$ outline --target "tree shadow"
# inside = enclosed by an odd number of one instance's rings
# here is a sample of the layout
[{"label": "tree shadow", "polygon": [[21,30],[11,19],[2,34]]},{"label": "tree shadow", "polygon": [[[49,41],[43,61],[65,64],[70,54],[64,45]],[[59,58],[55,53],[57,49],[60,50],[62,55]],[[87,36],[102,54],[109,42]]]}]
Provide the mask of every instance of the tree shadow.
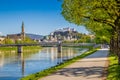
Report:
[{"label": "tree shadow", "polygon": [[[103,66],[99,65],[100,66],[94,66],[94,65],[91,67],[84,67],[80,66],[82,67],[68,68],[64,68],[55,73],[57,75],[61,75],[67,77],[81,77],[79,76],[90,78],[103,78],[104,74],[106,74],[105,70],[104,72],[105,68],[107,68],[107,66]],[[97,64],[99,64],[99,62],[101,62],[105,61],[106,62],[107,61],[106,56],[108,56],[108,49],[103,49],[99,50],[96,54],[92,54],[86,57],[85,60],[76,61],[82,63],[83,63],[84,66],[84,63],[88,62],[88,64],[91,65],[89,62],[95,62],[95,65],[97,61],[98,63]],[[102,59],[99,59],[100,58]]]},{"label": "tree shadow", "polygon": [[[95,77],[99,78],[102,77],[103,71],[105,67],[98,66],[96,67],[86,67],[72,68],[65,68],[55,73],[56,75],[60,75],[68,77],[80,77],[80,76],[92,78]],[[94,76],[93,77],[93,75],[94,75]]]}]

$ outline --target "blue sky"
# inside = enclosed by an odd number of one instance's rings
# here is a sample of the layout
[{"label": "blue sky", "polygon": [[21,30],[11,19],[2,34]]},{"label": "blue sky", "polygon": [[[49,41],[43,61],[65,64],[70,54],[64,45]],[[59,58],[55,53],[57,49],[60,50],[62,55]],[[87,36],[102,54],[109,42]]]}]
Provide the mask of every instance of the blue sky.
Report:
[{"label": "blue sky", "polygon": [[62,28],[69,27],[77,29],[78,32],[83,32],[87,33],[87,32],[83,26],[77,26],[66,21],[65,20],[61,14],[61,10],[62,10],[61,6],[61,2],[60,2],[57,0],[0,0],[0,35],[1,33],[5,35],[8,34],[12,34],[21,32],[21,25],[23,20],[24,22],[25,28],[25,32],[28,33],[32,33],[36,34],[47,35],[51,32],[57,29]]}]

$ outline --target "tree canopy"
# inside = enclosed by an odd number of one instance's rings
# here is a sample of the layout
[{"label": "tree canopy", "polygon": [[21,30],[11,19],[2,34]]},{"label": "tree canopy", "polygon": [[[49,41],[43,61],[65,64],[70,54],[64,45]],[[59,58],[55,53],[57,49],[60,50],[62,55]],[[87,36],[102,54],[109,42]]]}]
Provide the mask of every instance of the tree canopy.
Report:
[{"label": "tree canopy", "polygon": [[[62,14],[67,21],[74,23],[78,25],[85,25],[89,31],[90,30],[92,32],[97,33],[97,30],[99,30],[99,33],[101,29],[101,34],[103,30],[109,34],[111,34],[112,30],[112,29],[116,29],[116,25],[115,22],[118,16],[120,16],[119,10],[118,3],[119,0],[118,1],[116,0],[64,0],[62,6]],[[105,32],[104,35],[106,34]],[[102,33],[101,35],[103,35]]]}]

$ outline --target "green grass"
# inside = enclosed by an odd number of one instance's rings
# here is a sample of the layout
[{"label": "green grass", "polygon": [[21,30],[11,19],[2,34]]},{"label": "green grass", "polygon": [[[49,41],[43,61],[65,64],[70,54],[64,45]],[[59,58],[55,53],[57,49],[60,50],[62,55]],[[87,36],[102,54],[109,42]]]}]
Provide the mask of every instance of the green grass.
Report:
[{"label": "green grass", "polygon": [[[24,51],[28,50],[26,51],[31,50],[29,51],[33,50],[43,48],[39,46],[23,46],[23,51]],[[17,47],[0,47],[0,51],[13,51],[13,50],[17,52]]]},{"label": "green grass", "polygon": [[108,73],[107,80],[120,80],[120,65],[118,65],[118,61],[117,56],[113,55],[115,54],[110,54],[109,58],[109,62]]},{"label": "green grass", "polygon": [[[68,47],[79,48],[84,48],[93,49],[93,46],[70,46]],[[68,46],[63,46],[66,47]]]},{"label": "green grass", "polygon": [[0,51],[6,51],[17,50],[17,47],[0,47]]},{"label": "green grass", "polygon": [[40,49],[43,47],[37,46],[23,46],[23,51],[27,50],[31,50]]},{"label": "green grass", "polygon": [[[59,70],[65,67],[66,66],[71,64],[77,61],[78,60],[83,58],[97,51],[97,49],[92,49],[86,52],[81,55],[69,60],[65,61],[65,62],[58,65],[50,68],[42,71],[40,72],[38,72],[34,74],[29,75],[25,77],[21,78],[21,80],[38,80],[38,79],[49,75],[57,71],[58,70]],[[40,64],[38,67],[41,66]]]}]

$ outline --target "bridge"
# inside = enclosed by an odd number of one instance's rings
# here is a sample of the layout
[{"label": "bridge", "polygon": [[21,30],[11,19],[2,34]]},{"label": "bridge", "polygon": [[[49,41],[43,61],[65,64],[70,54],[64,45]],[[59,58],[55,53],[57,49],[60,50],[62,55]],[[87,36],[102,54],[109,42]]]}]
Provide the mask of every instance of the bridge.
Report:
[{"label": "bridge", "polygon": [[[32,44],[0,44],[0,47],[4,47],[15,46],[38,46],[47,47],[51,47],[58,46],[59,43],[57,42],[43,42],[39,43],[35,44],[36,43]],[[93,43],[61,43],[61,45],[65,47],[76,46],[93,46],[95,44]]]},{"label": "bridge", "polygon": [[51,47],[56,46],[58,47],[58,52],[61,52],[61,47],[62,45],[56,42],[52,42],[51,44],[51,42],[47,43],[43,42],[45,43],[40,43],[34,44],[36,43],[32,44],[0,44],[0,47],[17,47],[17,51],[18,53],[22,53],[23,49],[22,51],[22,46],[36,46],[49,47],[47,46]]},{"label": "bridge", "polygon": [[[61,43],[62,46],[65,47],[69,47],[76,46],[74,47],[83,46],[92,46],[96,44],[94,43]],[[38,44],[41,46],[44,47],[51,47],[58,46],[60,44],[58,42],[43,42]]]},{"label": "bridge", "polygon": [[36,46],[49,47],[55,47],[53,46],[58,47],[58,52],[61,52],[61,46],[65,47],[69,47],[76,46],[74,47],[81,46],[93,46],[95,44],[93,43],[65,43],[51,42],[40,42],[42,43],[32,44],[0,44],[0,47],[10,47],[14,46],[17,47],[17,52],[20,53],[22,52],[22,46]]}]

